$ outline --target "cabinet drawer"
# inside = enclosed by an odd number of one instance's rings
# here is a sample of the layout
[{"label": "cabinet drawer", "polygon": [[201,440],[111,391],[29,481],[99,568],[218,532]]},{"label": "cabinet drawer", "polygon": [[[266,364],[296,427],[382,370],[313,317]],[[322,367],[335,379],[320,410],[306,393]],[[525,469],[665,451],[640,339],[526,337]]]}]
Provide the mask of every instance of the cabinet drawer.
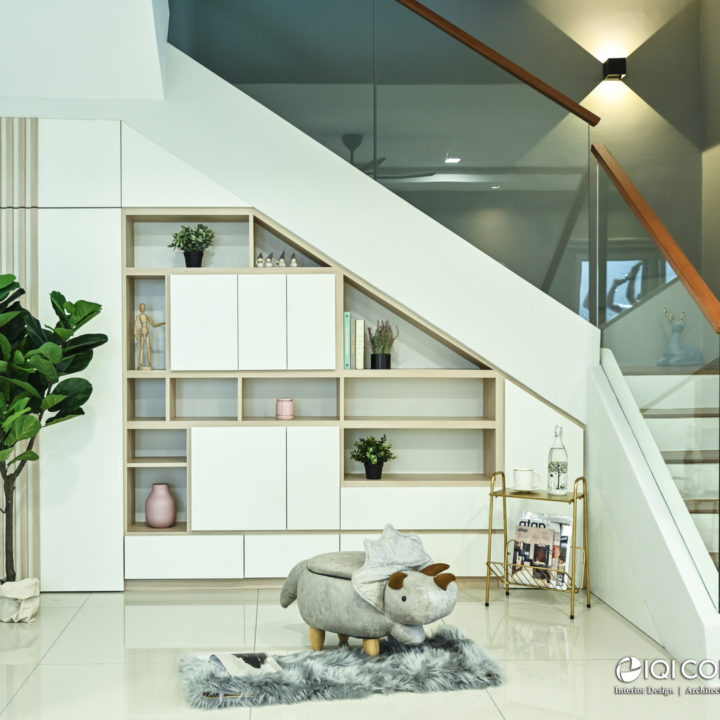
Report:
[{"label": "cabinet drawer", "polygon": [[321,553],[339,551],[339,539],[338,534],[255,535],[246,535],[245,556],[245,577],[251,578],[274,577],[283,578],[287,576],[294,565],[300,561]]},{"label": "cabinet drawer", "polygon": [[[434,562],[443,562],[450,565],[449,571],[460,577],[484,577],[486,573],[487,549],[487,533],[418,533],[425,549]],[[341,538],[341,547],[342,551],[351,550],[364,550],[363,540],[367,537],[374,540],[379,536],[368,533],[342,533]],[[501,532],[494,535],[493,544],[493,560],[502,560],[502,554],[503,537]]]},{"label": "cabinet drawer", "polygon": [[399,529],[454,529],[481,529],[487,527],[489,489],[485,487],[417,487],[357,488],[343,487],[341,493],[341,530],[381,529],[389,522]]},{"label": "cabinet drawer", "polygon": [[200,579],[243,578],[243,535],[232,536],[143,536],[135,537],[129,536],[125,538],[125,579]]}]

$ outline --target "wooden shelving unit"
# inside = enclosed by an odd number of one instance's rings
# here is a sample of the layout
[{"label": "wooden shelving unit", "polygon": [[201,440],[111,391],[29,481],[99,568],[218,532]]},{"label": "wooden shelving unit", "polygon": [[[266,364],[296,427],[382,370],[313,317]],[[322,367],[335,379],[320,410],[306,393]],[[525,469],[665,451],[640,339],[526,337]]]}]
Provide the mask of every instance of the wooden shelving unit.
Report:
[{"label": "wooden shelving unit", "polygon": [[[487,488],[490,475],[503,464],[503,415],[504,377],[471,351],[313,249],[308,244],[254,209],[151,208],[124,210],[124,316],[125,458],[126,536],[190,536],[209,532],[193,526],[193,497],[202,481],[192,457],[199,430],[255,428],[337,429],[335,497],[347,489],[407,488]],[[329,367],[293,369],[178,369],[173,356],[173,333],[179,326],[173,311],[171,287],[185,278],[211,278],[220,276],[257,277],[306,277],[332,277],[334,309],[332,318],[333,362]],[[369,323],[385,317],[401,327],[399,366],[390,370],[343,369],[343,314],[346,310]],[[175,480],[183,476],[180,492],[185,518],[172,528],[152,530],[143,521],[141,492],[164,472]],[[216,251],[206,268],[181,268],[181,258],[166,247],[179,225],[200,222],[210,225],[217,232]],[[348,455],[357,434],[389,434],[400,459],[386,468],[382,481],[368,481]],[[155,322],[166,322],[162,328],[153,329],[153,370],[136,370],[136,350],[131,327],[141,301]],[[224,528],[212,532],[295,532],[305,529],[319,533],[342,532],[338,505],[332,527],[314,519],[308,528],[295,526],[289,506],[283,529],[274,521],[266,528]],[[264,248],[298,254],[301,268],[254,268],[255,255]],[[274,418],[275,397],[296,398],[296,420],[280,421]],[[208,323],[223,322],[210,313]]]}]

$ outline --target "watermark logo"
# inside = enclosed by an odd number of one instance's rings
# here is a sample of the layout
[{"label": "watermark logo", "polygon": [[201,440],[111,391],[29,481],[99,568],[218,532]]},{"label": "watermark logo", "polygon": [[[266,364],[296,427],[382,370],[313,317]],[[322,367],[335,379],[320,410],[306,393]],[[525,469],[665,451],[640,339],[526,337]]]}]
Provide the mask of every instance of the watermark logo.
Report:
[{"label": "watermark logo", "polygon": [[638,679],[642,671],[642,664],[640,660],[633,656],[626,656],[620,660],[617,664],[615,672],[617,678],[620,682],[627,683],[631,683]]}]

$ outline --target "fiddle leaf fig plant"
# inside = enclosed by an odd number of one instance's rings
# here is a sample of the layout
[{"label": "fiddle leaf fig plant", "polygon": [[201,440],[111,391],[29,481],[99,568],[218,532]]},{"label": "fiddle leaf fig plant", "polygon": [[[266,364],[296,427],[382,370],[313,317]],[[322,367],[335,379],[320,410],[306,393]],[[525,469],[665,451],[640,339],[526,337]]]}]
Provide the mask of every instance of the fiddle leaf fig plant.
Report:
[{"label": "fiddle leaf fig plant", "polygon": [[27,463],[40,459],[35,449],[37,437],[42,428],[84,415],[82,408],[92,394],[92,384],[81,377],[61,378],[84,370],[91,362],[95,348],[108,341],[105,334],[88,334],[76,335],[77,331],[101,312],[101,304],[82,300],[70,302],[58,291],[50,293],[51,305],[57,317],[55,326],[43,326],[19,301],[25,292],[12,274],[0,275],[0,473],[3,483],[4,504],[0,511],[4,515],[5,581],[10,582],[16,579],[14,556],[14,496],[16,485]]}]

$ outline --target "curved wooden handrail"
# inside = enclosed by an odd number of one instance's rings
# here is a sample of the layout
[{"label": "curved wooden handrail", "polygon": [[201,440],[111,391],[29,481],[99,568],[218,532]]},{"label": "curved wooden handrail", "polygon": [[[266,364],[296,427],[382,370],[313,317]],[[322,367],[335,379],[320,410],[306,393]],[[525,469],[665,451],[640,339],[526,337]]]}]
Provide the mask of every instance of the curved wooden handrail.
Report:
[{"label": "curved wooden handrail", "polygon": [[395,0],[415,13],[498,66],[592,126],[597,125],[601,118],[553,87],[483,43],[471,35],[416,0]]},{"label": "curved wooden handrail", "polygon": [[673,269],[688,292],[699,307],[716,333],[720,333],[720,302],[699,273],[618,162],[604,145],[592,145],[591,150],[600,165],[604,170]]}]

